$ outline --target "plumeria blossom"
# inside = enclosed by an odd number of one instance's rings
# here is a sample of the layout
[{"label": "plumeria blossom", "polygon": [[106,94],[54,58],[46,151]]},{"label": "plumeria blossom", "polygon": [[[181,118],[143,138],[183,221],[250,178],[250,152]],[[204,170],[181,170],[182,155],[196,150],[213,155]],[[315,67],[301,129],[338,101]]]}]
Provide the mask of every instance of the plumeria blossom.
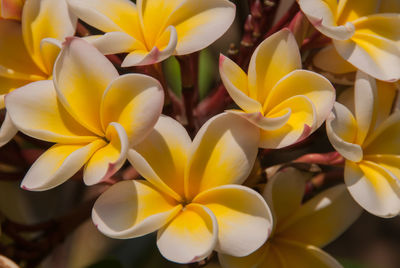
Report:
[{"label": "plumeria blossom", "polygon": [[122,63],[122,67],[153,64],[162,61],[172,55],[180,55],[189,54],[200,50],[208,46],[224,34],[232,23],[235,16],[235,5],[227,0],[137,0],[136,5],[129,0],[68,0],[73,11],[81,20],[106,33],[102,36],[93,36],[89,38],[94,45],[105,54],[112,54],[125,52],[129,53]]},{"label": "plumeria blossom", "polygon": [[[77,20],[74,16],[70,14],[65,0],[30,0],[25,3],[21,0],[2,0],[0,3],[1,13],[1,17],[6,19],[0,19],[0,109],[4,109],[4,99],[5,95],[14,89],[34,81],[45,80],[51,76],[54,62],[59,52],[59,48],[51,44],[45,42],[47,38],[53,38],[62,41],[66,37],[74,34]],[[0,146],[5,144],[18,132],[7,114],[0,131]]]},{"label": "plumeria blossom", "polygon": [[84,182],[88,185],[95,184],[115,173],[125,161],[128,149],[132,145],[136,144],[150,132],[160,116],[164,98],[162,87],[156,79],[140,74],[129,74],[120,76],[115,68],[99,51],[84,40],[72,37],[67,39],[54,67],[53,80],[37,81],[17,89],[7,95],[6,100],[6,106],[11,119],[20,131],[37,139],[57,143],[38,158],[26,175],[22,183],[22,187],[31,190],[44,190],[52,188],[62,183],[73,175],[84,165]]},{"label": "plumeria blossom", "polygon": [[[400,79],[400,33],[399,29],[400,21],[400,2],[395,0],[298,0],[299,5],[310,21],[321,33],[332,39],[333,44],[320,51],[314,61],[317,67],[327,71],[340,74],[355,70],[357,68],[379,80],[394,81]],[[348,63],[341,61],[341,58],[345,59]]]},{"label": "plumeria blossom", "polygon": [[394,84],[380,82],[376,83],[373,78],[359,71],[356,78],[354,94],[346,94],[346,106],[340,103],[336,103],[332,113],[327,122],[327,133],[330,141],[336,150],[346,159],[344,179],[349,191],[355,200],[365,209],[372,214],[382,217],[392,217],[398,215],[400,211],[400,159],[400,145],[399,141],[400,129],[400,112],[390,113],[396,92]]},{"label": "plumeria blossom", "polygon": [[223,82],[231,97],[243,111],[229,111],[245,118],[261,129],[260,147],[267,148],[281,148],[292,144],[306,137],[318,128],[323,123],[330,113],[335,100],[335,90],[330,82],[319,74],[301,69],[302,65],[299,50],[293,34],[288,30],[282,30],[263,41],[257,48],[251,58],[247,74],[231,60],[221,54],[220,61],[220,74]]},{"label": "plumeria blossom", "polygon": [[128,158],[134,167],[146,180],[123,181],[114,185],[101,195],[94,205],[92,217],[99,230],[108,236],[116,238],[133,238],[157,231],[157,245],[162,255],[169,260],[180,263],[196,262],[205,258],[214,250],[235,256],[245,256],[259,248],[267,239],[272,227],[272,217],[268,206],[260,194],[249,188],[240,185],[249,174],[256,158],[259,130],[246,120],[232,114],[221,114],[214,117],[204,124],[192,142],[186,131],[178,122],[168,117],[161,117],[150,135],[142,142],[129,151]]},{"label": "plumeria blossom", "polygon": [[223,254],[219,254],[219,259],[222,266],[227,268],[270,267],[277,268],[294,267],[309,268],[313,267],[324,268],[333,268],[342,267],[335,259],[321,249],[342,234],[359,216],[362,210],[354,201],[343,184],[332,187],[320,193],[306,202],[302,203],[304,196],[308,175],[292,168],[288,168],[277,173],[267,184],[264,192],[264,196],[271,208],[274,218],[274,229],[268,241],[254,253],[243,258],[236,257]]}]

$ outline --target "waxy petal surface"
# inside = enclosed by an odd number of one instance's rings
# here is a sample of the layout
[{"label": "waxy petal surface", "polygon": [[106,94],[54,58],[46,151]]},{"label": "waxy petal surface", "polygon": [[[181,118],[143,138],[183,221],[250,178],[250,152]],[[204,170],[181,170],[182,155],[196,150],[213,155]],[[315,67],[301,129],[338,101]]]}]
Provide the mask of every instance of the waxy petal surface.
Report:
[{"label": "waxy petal surface", "polygon": [[180,211],[182,207],[173,199],[159,191],[148,182],[140,180],[130,180],[116,183],[101,195],[96,202],[92,211],[92,217],[93,221],[101,232],[108,236],[115,238],[131,238],[141,236],[155,231],[162,227]]}]

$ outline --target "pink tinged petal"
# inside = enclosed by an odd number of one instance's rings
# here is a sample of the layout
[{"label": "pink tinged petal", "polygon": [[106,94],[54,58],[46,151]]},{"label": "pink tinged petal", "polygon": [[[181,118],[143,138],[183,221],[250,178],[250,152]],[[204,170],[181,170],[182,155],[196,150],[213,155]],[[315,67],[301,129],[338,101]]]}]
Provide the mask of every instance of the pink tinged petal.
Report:
[{"label": "pink tinged petal", "polygon": [[400,50],[396,42],[375,35],[360,33],[356,33],[351,40],[343,41],[333,41],[335,47],[338,52],[343,58],[362,71],[377,79],[385,81],[394,81],[400,78]]},{"label": "pink tinged petal", "polygon": [[217,244],[219,231],[217,221],[213,213],[205,206],[192,203],[183,208],[183,209],[179,214],[164,227],[158,231],[157,238],[157,245],[162,255],[168,260],[179,263],[192,263],[200,261],[204,259],[211,254]]},{"label": "pink tinged petal", "polygon": [[220,75],[224,85],[228,92],[231,97],[240,108],[249,113],[262,112],[262,106],[256,99],[252,99],[249,95],[248,86],[248,78],[244,71],[235,63],[233,61],[221,54],[219,62],[219,69]]},{"label": "pink tinged petal", "polygon": [[162,34],[159,41],[154,46],[150,51],[138,49],[133,51],[128,54],[120,66],[124,67],[136,66],[149,65],[154,64],[162,61],[174,54],[177,43],[178,38],[176,30],[173,26],[169,26]]},{"label": "pink tinged petal", "polygon": [[101,53],[105,55],[116,54],[120,53],[127,52],[137,49],[142,49],[144,48],[142,44],[126,33],[122,32],[108,32],[103,35],[99,35],[84,37],[85,40],[98,49]]},{"label": "pink tinged petal", "polygon": [[276,236],[283,239],[295,241],[309,245],[310,244],[319,247],[323,247],[337,238],[355,222],[361,214],[362,208],[355,202],[348,192],[345,185],[341,184],[324,191],[303,204],[297,211],[278,226],[277,225]]},{"label": "pink tinged petal", "polygon": [[284,111],[283,115],[282,115],[275,117],[264,117],[261,112],[250,113],[246,113],[242,111],[234,110],[227,110],[226,113],[234,114],[240,116],[253,124],[263,130],[275,130],[280,128],[284,126],[288,121],[291,115],[291,109],[289,108]]},{"label": "pink tinged petal", "polygon": [[191,199],[200,192],[217,186],[236,183],[240,184],[246,179],[250,172],[254,163],[258,150],[259,132],[258,128],[246,120],[236,115],[223,113],[214,117],[204,124],[197,134],[192,144],[189,156],[188,166],[185,172],[185,193],[187,198]]},{"label": "pink tinged petal", "polygon": [[41,40],[45,38],[54,38],[63,41],[66,37],[74,35],[76,27],[77,18],[69,12],[68,6],[66,0],[31,0],[25,2],[23,9],[22,20],[22,27],[24,42],[35,63],[40,67],[42,71],[51,76],[53,69],[53,65],[59,52],[59,49],[53,46],[41,46]]},{"label": "pink tinged petal", "polygon": [[400,155],[400,140],[398,139],[400,132],[400,112],[395,112],[383,122],[380,125],[372,134],[368,136],[363,145],[364,150],[365,154],[387,154]]},{"label": "pink tinged petal", "polygon": [[104,130],[101,125],[100,118],[100,107],[104,92],[112,81],[118,77],[118,73],[112,64],[98,50],[82,39],[74,38],[67,39],[67,41],[55,64],[54,73],[53,78],[58,97],[63,105],[74,118],[88,129],[100,136],[104,136]]},{"label": "pink tinged petal", "polygon": [[21,184],[21,188],[33,191],[44,191],[55,187],[63,183],[75,174],[88,160],[95,151],[104,146],[105,142],[99,139],[87,145],[67,145],[57,144],[53,146],[40,156],[31,167],[25,176]]},{"label": "pink tinged petal", "polygon": [[155,79],[149,76],[140,74],[127,74],[118,77],[110,83],[104,94],[100,108],[101,112],[101,119],[103,130],[112,122],[118,122],[123,126],[127,134],[130,145],[138,144],[142,140],[151,132],[159,117],[162,111],[164,100],[164,92],[160,83]]},{"label": "pink tinged petal", "polygon": [[368,161],[363,161],[358,164],[346,161],[345,168],[345,182],[351,195],[362,207],[370,213],[379,217],[388,218],[396,216],[400,213],[400,183],[397,177],[387,169],[372,162]]},{"label": "pink tinged petal", "polygon": [[87,130],[73,119],[65,109],[58,99],[54,88],[53,81],[49,80],[44,80],[31,83],[15,90],[7,95],[5,101],[8,113],[16,127],[24,133],[35,138],[51,142],[70,143],[74,144],[81,143],[87,143],[97,139],[94,134]]},{"label": "pink tinged petal", "polygon": [[6,113],[5,119],[4,120],[0,128],[0,147],[6,144],[7,143],[17,134],[18,130],[11,120],[9,113]]},{"label": "pink tinged petal", "polygon": [[325,35],[333,39],[338,40],[346,40],[352,37],[355,31],[354,25],[352,23],[345,21],[339,24],[340,25],[336,24],[336,17],[337,7],[330,6],[327,1],[315,0],[296,0],[299,4],[301,9],[315,28]]},{"label": "pink tinged petal", "polygon": [[315,107],[316,124],[311,126],[313,131],[320,127],[329,115],[334,105],[336,94],[334,87],[326,78],[314,72],[303,70],[296,70],[288,74],[277,83],[272,90],[265,103],[264,108],[266,114],[288,98],[299,95],[307,97]]},{"label": "pink tinged petal", "polygon": [[186,0],[181,2],[179,6],[170,16],[165,25],[173,25],[176,29],[178,37],[178,41],[176,49],[176,55],[182,55],[189,54],[203,49],[212,44],[226,32],[233,22],[236,14],[236,6],[229,1],[225,0],[200,1],[194,0]]},{"label": "pink tinged petal", "polygon": [[[279,80],[294,70],[301,68],[301,60],[299,51],[296,40],[290,30],[284,29],[272,35],[261,43],[256,49],[252,55],[248,71],[249,91],[249,96],[264,105],[264,103],[273,88]],[[284,61],[281,59],[287,59]]]},{"label": "pink tinged petal", "polygon": [[86,185],[90,186],[98,183],[109,178],[121,168],[124,163],[126,159],[129,147],[129,143],[127,135],[124,128],[118,123],[114,122],[107,127],[106,135],[106,139],[110,142],[102,148],[96,151],[90,159],[85,166],[84,171],[83,179]]},{"label": "pink tinged petal", "polygon": [[[183,126],[175,120],[169,117],[161,116],[155,126],[153,131],[140,143],[133,147],[128,153],[128,159],[136,170],[147,180],[152,183],[155,187],[168,194],[179,201],[182,201],[184,196],[184,172],[191,144],[191,139]],[[162,161],[159,160],[162,156]]]},{"label": "pink tinged petal", "polygon": [[340,56],[333,45],[329,45],[317,52],[317,53],[313,58],[313,63],[317,68],[336,74],[344,74],[354,72],[358,70],[356,68]]},{"label": "pink tinged petal", "polygon": [[8,19],[21,20],[23,1],[21,0],[1,0],[0,3],[0,17],[6,19]]},{"label": "pink tinged petal", "polygon": [[357,132],[357,124],[353,116],[349,110],[343,105],[339,103],[335,103],[331,116],[327,119],[326,126],[327,135],[333,147],[343,156],[347,159],[356,162],[361,161],[363,157],[363,150],[359,144],[355,144]]},{"label": "pink tinged petal", "polygon": [[274,117],[286,113],[290,109],[291,113],[288,122],[282,127],[278,129],[269,131],[263,129],[261,132],[260,142],[259,147],[273,149],[286,147],[300,141],[309,136],[312,131],[314,131],[316,123],[316,110],[314,104],[308,97],[301,95],[297,95],[284,101],[272,109],[266,116],[269,117]]},{"label": "pink tinged petal", "polygon": [[[278,257],[282,263],[280,267],[307,267],[330,268],[343,268],[343,266],[331,256],[319,248],[312,245],[309,245],[292,241],[277,239],[276,242],[274,241],[273,247],[277,252]],[[267,262],[269,255],[268,257],[268,253],[265,257],[265,261]]]},{"label": "pink tinged petal", "polygon": [[137,180],[130,180],[128,181],[122,181],[115,184],[105,191],[98,199],[94,205],[92,212],[92,218],[94,223],[102,233],[110,237],[122,239],[131,238],[142,236],[155,231],[167,224],[171,219],[181,211],[182,206],[173,199],[159,191],[147,181]]},{"label": "pink tinged petal", "polygon": [[282,224],[283,221],[293,214],[300,208],[306,188],[306,182],[311,176],[297,169],[288,167],[280,171],[269,180],[264,190],[263,195],[271,207],[272,212],[274,216],[274,226],[278,226]]},{"label": "pink tinged petal", "polygon": [[140,25],[137,9],[134,3],[128,0],[100,0],[102,1],[94,0],[67,0],[69,5],[73,12],[75,14],[82,20],[92,26],[106,33],[109,32],[124,32],[130,35],[144,45],[142,31]]},{"label": "pink tinged petal", "polygon": [[218,234],[218,244],[216,250],[221,253],[227,254],[238,257],[247,256],[263,245],[271,233],[273,225],[271,211],[262,196],[255,191],[247,187],[239,185],[225,185],[210,189],[201,193],[193,199],[193,203],[199,203],[209,208],[215,216],[218,222],[219,233]]}]

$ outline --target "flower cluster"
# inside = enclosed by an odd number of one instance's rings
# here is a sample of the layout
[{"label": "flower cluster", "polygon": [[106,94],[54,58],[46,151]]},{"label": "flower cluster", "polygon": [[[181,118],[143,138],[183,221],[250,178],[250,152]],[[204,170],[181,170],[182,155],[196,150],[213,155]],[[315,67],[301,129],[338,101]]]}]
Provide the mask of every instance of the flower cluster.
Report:
[{"label": "flower cluster", "polygon": [[[263,36],[258,32],[267,26],[262,17],[273,9],[257,0],[249,2],[252,15],[247,18],[241,49],[219,57],[219,71],[224,98],[209,96],[204,102],[223,104],[222,111],[203,104],[211,111],[196,112],[192,106],[196,95],[197,52],[211,45],[229,29],[235,19],[236,5],[226,0],[90,0],[0,0],[0,108],[6,111],[0,131],[0,147],[13,139],[20,144],[30,139],[53,143],[31,165],[21,183],[22,188],[29,191],[42,191],[54,188],[70,179],[83,168],[82,179],[85,185],[112,184],[103,191],[92,208],[92,220],[100,232],[112,238],[127,239],[157,232],[157,248],[166,259],[183,264],[204,261],[216,250],[221,267],[342,267],[335,259],[321,249],[345,231],[359,216],[363,210],[384,218],[400,215],[400,113],[396,107],[400,75],[400,2],[388,0],[297,0],[292,7],[297,13],[292,20],[283,18]],[[337,161],[318,153],[313,163],[329,166],[322,173],[336,172],[335,182],[322,188],[312,187],[313,173],[309,170],[299,170],[288,161],[263,179],[261,175],[268,166],[264,163],[272,149],[277,152],[306,145],[316,135],[323,135]],[[175,56],[180,64],[184,87],[181,100],[168,89],[161,62]],[[138,176],[123,179],[120,173],[128,169],[136,171]],[[195,119],[199,114],[212,116]]]}]

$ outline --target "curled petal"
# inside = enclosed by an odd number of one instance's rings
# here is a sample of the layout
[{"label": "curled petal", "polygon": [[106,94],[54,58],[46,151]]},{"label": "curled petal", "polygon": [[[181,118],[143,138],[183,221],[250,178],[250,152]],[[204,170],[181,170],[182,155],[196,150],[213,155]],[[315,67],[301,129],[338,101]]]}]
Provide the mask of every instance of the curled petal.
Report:
[{"label": "curled petal", "polygon": [[21,188],[33,191],[44,191],[55,187],[63,183],[75,174],[85,164],[95,151],[104,146],[105,142],[99,139],[87,145],[64,145],[56,144],[40,156],[31,167],[25,176],[21,184]]},{"label": "curled petal", "polygon": [[204,259],[211,254],[217,243],[218,231],[219,231],[218,227],[217,220],[211,211],[207,207],[197,204],[189,204],[172,220],[164,227],[158,231],[157,240],[157,245],[161,253],[166,259],[179,263],[190,263],[197,262]]},{"label": "curled petal", "polygon": [[360,161],[363,157],[363,151],[360,145],[354,143],[356,138],[357,132],[357,127],[356,122],[353,116],[349,110],[343,105],[339,103],[335,103],[334,108],[331,115],[327,120],[326,125],[326,129],[328,137],[333,147],[342,155],[347,159],[356,162]]},{"label": "curled petal", "polygon": [[[173,119],[162,115],[155,126],[153,131],[140,143],[133,147],[128,153],[128,159],[136,170],[147,180],[160,190],[170,195],[177,200],[181,201],[184,194],[184,172],[191,144],[191,139],[183,126]],[[163,160],[159,161],[162,154]]]},{"label": "curled petal", "polygon": [[4,120],[0,128],[0,147],[6,144],[7,143],[17,134],[18,130],[11,120],[9,113],[6,113],[5,119]]},{"label": "curled petal", "polygon": [[112,81],[104,94],[101,105],[101,119],[103,130],[112,122],[118,122],[123,126],[128,136],[128,139],[131,145],[137,144],[149,134],[156,123],[161,113],[164,101],[164,93],[161,84],[155,79],[149,76],[140,74],[126,74],[119,77]]},{"label": "curled petal", "polygon": [[256,126],[263,130],[275,130],[282,127],[283,126],[287,123],[289,119],[291,114],[291,110],[290,109],[286,109],[282,115],[275,117],[264,117],[261,112],[251,113],[246,113],[242,111],[232,110],[227,110],[226,112],[228,113],[235,114],[244,118],[255,125]]},{"label": "curled petal", "polygon": [[123,32],[109,32],[102,35],[95,35],[84,37],[84,39],[98,49],[101,53],[105,55],[122,53],[124,52],[131,51],[137,49],[144,49],[143,45],[131,36]]},{"label": "curled petal", "polygon": [[203,192],[194,198],[193,202],[202,204],[210,209],[217,219],[219,230],[217,251],[226,254],[234,256],[241,257],[248,255],[256,250],[264,244],[272,231],[272,216],[269,208],[262,196],[250,188],[239,185],[223,185]]},{"label": "curled petal", "polygon": [[346,161],[345,168],[345,182],[352,196],[362,207],[370,213],[380,217],[387,218],[397,216],[400,212],[400,186],[399,179],[394,176],[389,170],[370,161],[363,161],[358,164]]},{"label": "curled petal", "polygon": [[47,141],[73,144],[90,142],[96,139],[95,135],[76,122],[69,114],[57,98],[52,80],[44,80],[31,83],[16,90],[8,94],[5,99],[7,110],[15,126],[24,133],[35,138]]},{"label": "curled petal", "polygon": [[102,233],[110,237],[117,238],[131,238],[141,236],[155,231],[162,227],[183,208],[173,199],[154,188],[150,183],[143,181],[132,180],[130,181],[122,181],[115,184],[105,191],[98,199],[94,205],[92,212],[92,218],[94,223]]},{"label": "curled petal", "polygon": [[249,174],[254,163],[257,153],[259,137],[259,129],[246,120],[236,115],[223,113],[214,117],[204,124],[197,134],[192,144],[187,168],[185,172],[185,192],[188,199],[192,198],[198,193],[207,189],[226,184],[242,183]]},{"label": "curled petal", "polygon": [[53,78],[58,97],[64,106],[73,117],[84,126],[101,137],[105,134],[101,125],[100,118],[100,107],[104,92],[111,82],[118,77],[118,72],[110,62],[94,47],[84,40],[77,38],[69,38],[66,42],[55,64],[54,73]]},{"label": "curled petal", "polygon": [[121,168],[124,163],[126,159],[129,147],[129,143],[127,135],[124,128],[118,123],[114,122],[108,126],[106,133],[106,137],[109,143],[102,148],[96,151],[90,159],[85,166],[83,179],[86,185],[93,185],[102,181],[110,177]]}]

